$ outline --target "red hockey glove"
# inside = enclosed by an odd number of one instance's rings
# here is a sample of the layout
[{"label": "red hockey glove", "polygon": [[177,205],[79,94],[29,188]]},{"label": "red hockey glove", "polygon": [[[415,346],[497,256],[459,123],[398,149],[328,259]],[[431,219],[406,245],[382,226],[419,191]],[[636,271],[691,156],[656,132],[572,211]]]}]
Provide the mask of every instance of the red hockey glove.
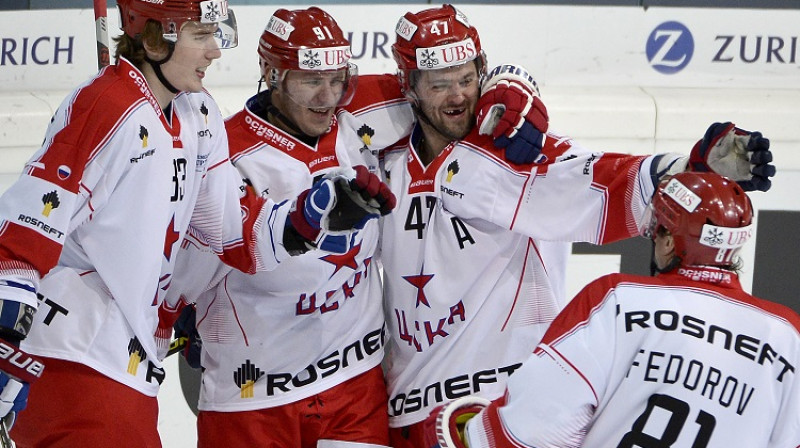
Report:
[{"label": "red hockey glove", "polygon": [[310,189],[299,196],[294,210],[289,215],[290,222],[301,236],[315,243],[316,247],[326,251],[337,253],[346,253],[353,245],[355,236],[366,224],[370,220],[389,213],[396,206],[396,199],[387,185],[382,182],[364,166],[357,166],[352,169],[342,169],[328,174]]},{"label": "red hockey glove", "polygon": [[474,417],[491,403],[488,399],[472,396],[467,396],[455,400],[434,409],[423,424],[426,448],[466,448],[465,439],[465,431],[467,422]]},{"label": "red hockey glove", "polygon": [[533,162],[541,152],[549,124],[549,120],[546,108],[540,98],[538,87],[534,79],[521,67],[505,64],[494,68],[483,81],[480,98],[477,105],[477,124],[481,135],[492,135],[495,145],[499,148],[505,148],[505,157],[510,162],[520,164]]},{"label": "red hockey glove", "polygon": [[713,123],[708,129],[704,137],[696,143],[690,154],[689,165],[692,170],[700,172],[712,171],[736,181],[746,191],[766,191],[770,189],[771,183],[770,177],[774,176],[776,172],[775,166],[771,164],[773,157],[769,148],[771,143],[758,132],[751,132],[736,127],[732,122]]}]

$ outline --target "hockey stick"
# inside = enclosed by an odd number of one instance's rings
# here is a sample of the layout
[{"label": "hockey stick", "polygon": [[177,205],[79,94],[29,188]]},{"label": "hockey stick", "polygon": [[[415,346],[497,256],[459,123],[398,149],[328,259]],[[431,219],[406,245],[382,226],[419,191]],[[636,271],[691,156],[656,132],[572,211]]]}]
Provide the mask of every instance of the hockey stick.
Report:
[{"label": "hockey stick", "polygon": [[9,431],[5,419],[0,419],[0,448],[16,448],[15,444],[11,438],[8,431]]},{"label": "hockey stick", "polygon": [[107,11],[107,0],[93,0],[95,19],[95,26],[97,46],[97,54],[98,70],[110,64],[110,60],[108,44]]},{"label": "hockey stick", "polygon": [[180,337],[170,342],[169,348],[166,357],[168,357],[180,352],[188,345],[189,339],[188,337]]}]

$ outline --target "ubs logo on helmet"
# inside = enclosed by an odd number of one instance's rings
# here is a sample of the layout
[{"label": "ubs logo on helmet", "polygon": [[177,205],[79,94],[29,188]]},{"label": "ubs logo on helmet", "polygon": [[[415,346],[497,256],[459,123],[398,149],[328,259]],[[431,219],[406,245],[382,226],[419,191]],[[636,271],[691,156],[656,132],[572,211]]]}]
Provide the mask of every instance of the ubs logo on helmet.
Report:
[{"label": "ubs logo on helmet", "polygon": [[657,26],[648,37],[646,45],[646,54],[651,67],[662,74],[673,74],[679,72],[689,64],[694,52],[694,41],[691,33],[687,27],[680,22],[668,21]]},{"label": "ubs logo on helmet", "polygon": [[469,38],[463,41],[439,46],[431,48],[420,48],[416,49],[416,56],[418,69],[425,70],[429,70],[450,67],[463,64],[476,58],[478,54],[476,47],[472,39]]}]

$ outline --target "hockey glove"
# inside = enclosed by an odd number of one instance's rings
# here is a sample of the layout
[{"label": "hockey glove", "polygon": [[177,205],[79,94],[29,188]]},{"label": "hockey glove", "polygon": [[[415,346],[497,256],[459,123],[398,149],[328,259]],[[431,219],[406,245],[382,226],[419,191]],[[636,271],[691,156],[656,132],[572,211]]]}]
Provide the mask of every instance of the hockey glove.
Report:
[{"label": "hockey glove", "polygon": [[294,209],[289,216],[291,224],[302,237],[313,242],[317,248],[333,253],[345,253],[354,245],[357,232],[363,228],[368,221],[389,213],[396,206],[396,198],[387,185],[382,182],[364,166],[357,166],[352,169],[343,169],[330,173],[305,192],[300,195]]},{"label": "hockey glove", "polygon": [[704,137],[696,143],[690,154],[689,163],[692,170],[700,172],[712,171],[736,181],[746,191],[766,191],[770,189],[771,183],[770,177],[775,176],[776,168],[771,163],[773,159],[772,153],[769,149],[771,143],[758,132],[751,132],[736,127],[732,122],[713,123],[708,129]]},{"label": "hockey glove", "polygon": [[13,424],[16,414],[26,407],[30,384],[40,377],[45,365],[39,360],[23,351],[13,344],[0,339],[0,416],[5,422],[9,430]]},{"label": "hockey glove", "polygon": [[175,337],[173,344],[177,347],[178,345],[182,346],[181,354],[184,358],[189,366],[196,369],[201,369],[201,362],[202,340],[196,325],[196,308],[194,304],[188,304],[181,311],[173,326]]},{"label": "hockey glove", "polygon": [[477,104],[477,123],[480,135],[492,135],[496,147],[505,149],[505,158],[512,163],[524,164],[533,162],[541,153],[549,123],[546,107],[539,97],[538,87],[534,79],[521,67],[505,64],[494,68],[482,83],[481,96]]},{"label": "hockey glove", "polygon": [[467,448],[465,431],[467,422],[474,417],[491,403],[488,399],[472,396],[467,396],[455,400],[434,409],[423,424],[425,440],[425,446],[429,448]]}]

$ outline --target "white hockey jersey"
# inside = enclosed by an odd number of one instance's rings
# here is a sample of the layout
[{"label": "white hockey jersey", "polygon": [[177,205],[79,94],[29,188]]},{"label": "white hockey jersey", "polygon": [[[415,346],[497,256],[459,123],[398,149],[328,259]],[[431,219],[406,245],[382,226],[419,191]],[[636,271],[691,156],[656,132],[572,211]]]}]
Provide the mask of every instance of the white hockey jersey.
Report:
[{"label": "white hockey jersey", "polygon": [[[208,411],[243,411],[279,406],[309,397],[342,383],[380,364],[386,340],[378,256],[379,229],[378,220],[371,220],[358,235],[355,247],[343,256],[315,250],[290,258],[273,271],[249,275],[227,269],[205,253],[202,245],[190,238],[178,258],[179,265],[170,294],[180,292],[188,303],[196,300],[198,329],[203,341],[202,364],[204,368],[198,408]],[[391,145],[410,132],[413,116],[409,106],[403,98],[381,101],[377,77],[360,77],[357,97],[349,107],[359,109],[357,117],[342,110],[338,111],[330,130],[311,146],[265,121],[254,110],[262,109],[256,97],[251,98],[244,109],[227,120],[232,162],[254,189],[263,196],[278,201],[294,197],[310,187],[321,176],[340,167],[363,165],[378,172],[378,149]]]},{"label": "white hockey jersey", "polygon": [[[206,92],[177,94],[166,114],[159,106],[140,71],[122,58],[117,65],[106,68],[67,97],[53,116],[43,144],[27,164],[24,173],[0,200],[0,297],[35,305],[40,302],[30,334],[21,347],[30,353],[82,363],[145,394],[154,396],[164,375],[157,353],[154,335],[158,319],[157,309],[170,282],[179,243],[189,226],[229,262],[248,271],[270,269],[288,255],[282,246],[282,233],[289,204],[279,207],[253,195],[245,195],[240,175],[229,162],[227,141],[221,114],[214,100]],[[243,209],[247,214],[243,232]],[[48,273],[40,282],[38,275]]]},{"label": "white hockey jersey", "polygon": [[617,274],[602,277],[586,286],[552,324],[538,348],[509,381],[507,394],[468,423],[469,447],[625,447],[792,448],[800,446],[800,383],[796,370],[800,362],[800,316],[786,307],[753,297],[742,290],[736,275],[730,271],[708,268],[683,268],[654,278]]},{"label": "white hockey jersey", "polygon": [[563,257],[549,258],[541,249],[541,240],[605,243],[636,235],[638,224],[655,187],[650,172],[659,156],[644,157],[589,152],[567,138],[550,134],[538,164],[513,167],[498,157],[490,139],[473,132],[462,141],[447,147],[426,168],[408,144],[385,154],[386,179],[399,202],[395,210],[383,220],[382,249],[387,320],[390,336],[387,376],[391,427],[401,427],[422,421],[436,405],[473,393],[492,399],[502,395],[507,379],[532,352],[549,324],[564,305],[561,295],[564,279]]}]

